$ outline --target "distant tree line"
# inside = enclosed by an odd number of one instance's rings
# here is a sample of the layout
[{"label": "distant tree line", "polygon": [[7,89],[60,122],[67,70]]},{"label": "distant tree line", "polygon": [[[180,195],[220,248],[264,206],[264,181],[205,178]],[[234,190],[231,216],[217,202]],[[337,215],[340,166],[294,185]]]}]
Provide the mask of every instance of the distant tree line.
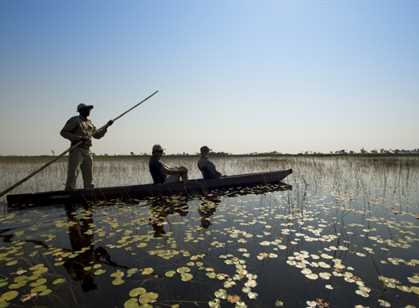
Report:
[{"label": "distant tree line", "polygon": [[[280,156],[311,155],[315,156],[342,155],[380,155],[378,154],[389,155],[414,154],[416,155],[419,154],[419,148],[411,150],[399,149],[382,149],[378,150],[374,149],[369,151],[363,148],[358,151],[344,149],[336,151],[330,151],[329,153],[309,151],[300,152],[296,154],[287,153],[283,153],[278,151],[258,152],[254,152],[241,154],[234,154],[226,152],[212,152],[210,156],[216,157],[239,156],[263,157]],[[193,153],[182,152],[182,153],[167,154],[166,156],[182,157],[183,156],[199,156],[199,152]],[[150,153],[144,153],[136,154],[132,151],[129,156],[150,156]]]},{"label": "distant tree line", "polygon": [[[349,155],[389,155],[419,155],[419,148],[410,150],[402,149],[374,149],[369,151],[362,147],[359,151],[349,150],[344,149],[336,151],[331,151],[328,153],[309,151],[300,152],[296,154],[284,153],[278,151],[260,152],[254,152],[242,154],[234,154],[226,152],[213,152],[210,154],[214,157],[226,157],[230,156],[243,157],[261,157],[284,156],[326,156]],[[98,154],[92,153],[93,156],[100,157],[131,158],[140,157],[150,157],[150,153],[139,153],[131,152],[128,154]],[[7,158],[13,158],[26,157],[30,158],[45,157],[50,157],[51,155],[0,155],[0,157]],[[167,157],[194,157],[199,156],[199,153],[193,153],[181,152],[183,153],[166,154]],[[51,149],[51,154],[55,157],[55,152]]]},{"label": "distant tree line", "polygon": [[369,151],[364,148],[361,148],[358,152],[351,150],[341,150],[333,152],[330,152],[330,154],[345,155],[351,155],[360,154],[364,155],[369,154],[375,154],[373,155],[380,154],[393,154],[397,155],[402,154],[419,154],[419,148],[417,149],[408,150],[404,149],[384,149],[384,148],[377,150],[378,149],[373,149]]}]

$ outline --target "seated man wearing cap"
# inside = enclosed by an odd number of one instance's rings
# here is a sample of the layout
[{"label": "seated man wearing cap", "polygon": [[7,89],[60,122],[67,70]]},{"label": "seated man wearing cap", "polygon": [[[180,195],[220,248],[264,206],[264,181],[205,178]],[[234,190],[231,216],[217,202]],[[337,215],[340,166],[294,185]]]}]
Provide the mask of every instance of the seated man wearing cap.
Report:
[{"label": "seated man wearing cap", "polygon": [[188,174],[188,170],[184,167],[178,167],[170,168],[166,165],[160,161],[161,158],[164,153],[163,148],[159,145],[154,145],[152,149],[152,155],[149,161],[149,168],[154,184],[168,183],[173,182],[178,182],[181,178],[183,181],[187,180]]},{"label": "seated man wearing cap", "polygon": [[92,158],[90,151],[90,148],[92,144],[91,139],[92,137],[98,139],[102,138],[105,134],[108,128],[113,122],[109,121],[105,126],[97,130],[89,118],[90,112],[93,107],[92,105],[78,104],[77,111],[79,112],[79,116],[75,116],[69,119],[61,131],[61,136],[71,141],[72,146],[82,141],[80,145],[69,152],[67,180],[65,190],[72,190],[76,187],[77,172],[78,166],[81,169],[84,183],[84,188],[93,188],[92,180],[92,173],[93,169]]},{"label": "seated man wearing cap", "polygon": [[215,179],[220,178],[222,174],[221,173],[217,171],[215,166],[208,158],[209,154],[211,150],[206,146],[202,146],[200,149],[201,156],[198,162],[198,167],[202,174],[204,179],[206,180],[211,179]]}]

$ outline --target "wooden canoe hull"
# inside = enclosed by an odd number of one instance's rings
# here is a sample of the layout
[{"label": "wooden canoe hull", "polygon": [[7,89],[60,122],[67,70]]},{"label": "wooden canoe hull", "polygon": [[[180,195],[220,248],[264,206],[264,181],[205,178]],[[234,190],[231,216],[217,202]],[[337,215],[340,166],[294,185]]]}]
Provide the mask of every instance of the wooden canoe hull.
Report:
[{"label": "wooden canoe hull", "polygon": [[248,187],[266,184],[278,184],[287,176],[292,173],[292,169],[278,171],[257,173],[222,177],[221,179],[205,180],[191,180],[184,182],[175,183],[136,185],[128,186],[111,187],[88,189],[79,189],[71,191],[58,191],[35,193],[8,195],[7,200],[8,206],[12,208],[18,208],[24,206],[29,206],[59,204],[70,202],[99,201],[100,200],[139,198],[160,195],[169,195],[185,193],[205,193],[215,189],[223,189],[237,187]]}]

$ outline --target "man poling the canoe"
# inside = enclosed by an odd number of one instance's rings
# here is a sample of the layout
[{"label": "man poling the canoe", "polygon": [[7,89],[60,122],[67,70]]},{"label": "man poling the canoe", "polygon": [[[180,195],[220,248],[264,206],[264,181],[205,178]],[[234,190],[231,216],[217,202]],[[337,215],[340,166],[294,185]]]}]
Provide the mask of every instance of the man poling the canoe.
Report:
[{"label": "man poling the canoe", "polygon": [[106,125],[99,129],[96,129],[89,117],[94,105],[86,105],[82,103],[78,105],[77,110],[79,112],[79,116],[74,116],[67,121],[60,133],[62,137],[69,140],[72,146],[80,142],[82,143],[70,151],[68,162],[68,169],[65,190],[72,190],[75,188],[77,176],[77,170],[80,166],[82,173],[85,190],[93,188],[93,162],[90,148],[92,144],[91,138],[101,139],[106,134],[107,128],[113,124],[112,120],[108,121]]},{"label": "man poling the canoe", "polygon": [[[0,193],[0,198],[8,193],[31,178],[38,173],[46,168],[50,165],[58,160],[66,154],[74,149],[75,149],[81,145],[84,141],[85,140],[80,140],[73,145],[68,149],[63,152],[53,159],[32,172],[28,175],[16,183]],[[152,94],[145,98],[141,101],[130,108],[113,119],[112,118],[112,123],[118,120],[125,115],[142,104],[153,96],[158,93],[158,89],[152,93]],[[104,128],[101,128],[97,130],[101,130]],[[110,122],[106,123],[109,124]]]}]

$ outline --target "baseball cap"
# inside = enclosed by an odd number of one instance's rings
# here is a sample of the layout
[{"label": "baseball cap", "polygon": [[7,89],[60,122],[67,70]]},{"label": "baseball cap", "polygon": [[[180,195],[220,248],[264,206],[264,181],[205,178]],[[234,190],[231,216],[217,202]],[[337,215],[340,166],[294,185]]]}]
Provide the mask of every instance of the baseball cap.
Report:
[{"label": "baseball cap", "polygon": [[93,105],[87,105],[83,103],[79,104],[77,107],[77,111],[80,112],[81,110],[88,109],[92,109],[94,108]]},{"label": "baseball cap", "polygon": [[200,152],[203,153],[213,151],[207,146],[205,145],[200,148]]},{"label": "baseball cap", "polygon": [[152,153],[160,152],[164,152],[164,150],[160,144],[157,144],[153,145],[152,149]]}]

